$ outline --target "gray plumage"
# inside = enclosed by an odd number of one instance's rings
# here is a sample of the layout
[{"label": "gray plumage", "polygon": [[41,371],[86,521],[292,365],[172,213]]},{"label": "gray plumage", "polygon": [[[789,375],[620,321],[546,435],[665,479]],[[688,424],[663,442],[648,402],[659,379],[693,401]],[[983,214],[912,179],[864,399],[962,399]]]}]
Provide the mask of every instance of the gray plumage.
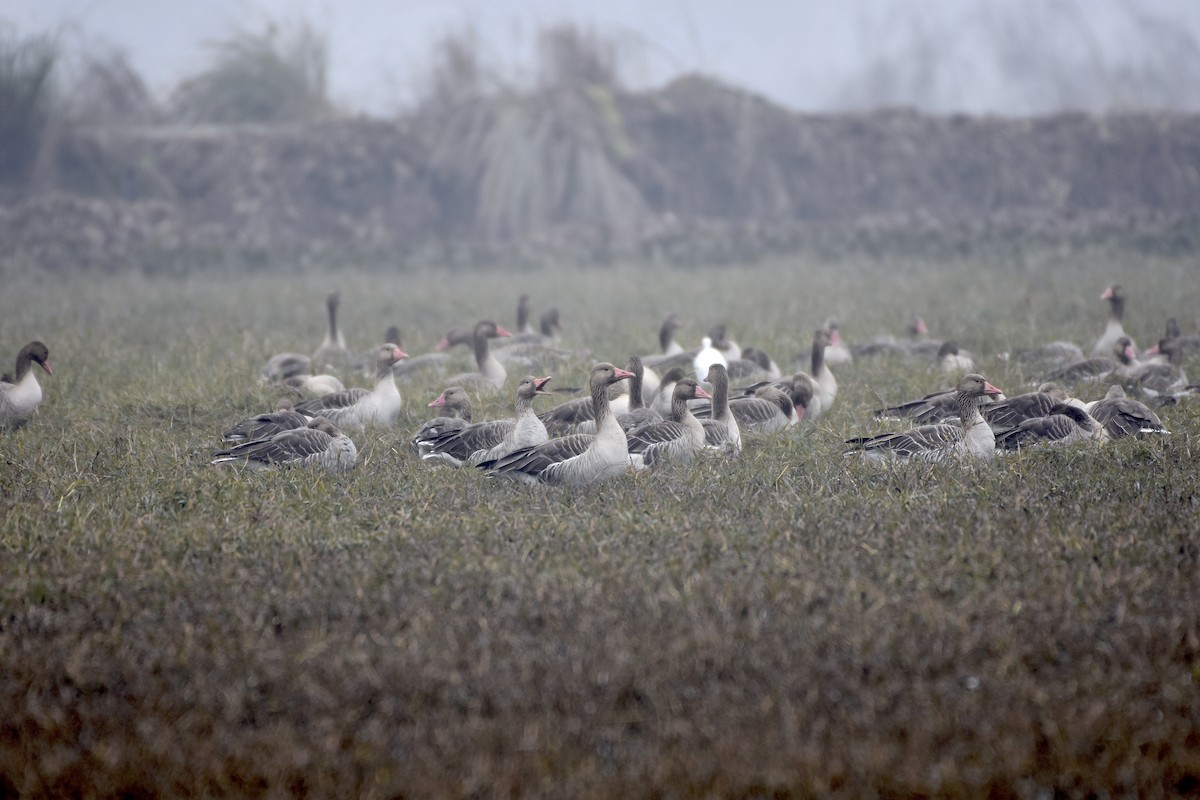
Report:
[{"label": "gray plumage", "polygon": [[269,470],[284,467],[310,467],[333,472],[345,472],[354,468],[357,456],[357,449],[353,442],[326,418],[317,417],[304,428],[282,431],[266,439],[245,442],[227,450],[214,453],[212,463],[239,465],[255,470]]}]

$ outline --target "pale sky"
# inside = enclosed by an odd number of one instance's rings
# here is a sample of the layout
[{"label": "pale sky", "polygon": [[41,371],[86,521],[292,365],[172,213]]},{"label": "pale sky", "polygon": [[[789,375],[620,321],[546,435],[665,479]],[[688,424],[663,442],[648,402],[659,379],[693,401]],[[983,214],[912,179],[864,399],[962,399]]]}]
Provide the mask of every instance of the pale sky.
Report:
[{"label": "pale sky", "polygon": [[[913,30],[934,37],[941,66],[932,111],[1028,113],[1054,101],[1033,82],[1014,86],[983,42],[1004,24],[1009,34],[1052,53],[1080,53],[1111,67],[1143,60],[1134,47],[1160,35],[1134,32],[1133,17],[1150,15],[1194,43],[1200,40],[1200,2],[1185,0],[739,0],[407,0],[0,0],[0,20],[14,25],[20,34],[52,30],[66,31],[67,41],[109,43],[124,49],[153,90],[164,93],[184,77],[204,68],[208,54],[202,43],[224,37],[237,26],[259,31],[271,20],[308,19],[328,34],[331,50],[330,83],[335,100],[350,108],[388,114],[407,100],[437,36],[471,25],[491,56],[512,72],[530,63],[537,31],[557,22],[578,21],[627,44],[626,76],[637,85],[656,85],[681,72],[700,71],[752,90],[798,110],[828,110],[848,103],[842,90],[870,61],[913,41]],[[1071,105],[1069,88],[1055,90]]]}]

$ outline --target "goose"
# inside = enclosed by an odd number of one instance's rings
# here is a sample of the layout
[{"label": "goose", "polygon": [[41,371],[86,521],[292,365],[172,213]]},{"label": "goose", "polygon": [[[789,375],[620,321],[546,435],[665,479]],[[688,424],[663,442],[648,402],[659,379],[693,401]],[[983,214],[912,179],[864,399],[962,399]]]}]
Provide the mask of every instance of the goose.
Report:
[{"label": "goose", "polygon": [[493,392],[502,388],[507,377],[507,370],[491,352],[489,343],[491,338],[512,336],[509,332],[491,320],[485,320],[476,324],[472,333],[472,340],[477,371],[473,373],[464,373],[451,378],[449,382],[480,393]]},{"label": "goose", "polygon": [[682,326],[682,319],[676,314],[672,313],[665,318],[659,330],[659,342],[660,350],[658,354],[654,355],[643,356],[643,363],[648,366],[659,366],[672,357],[684,353],[684,349],[674,338],[675,332]]},{"label": "goose", "polygon": [[658,389],[650,406],[655,410],[658,411],[661,417],[666,418],[670,413],[671,394],[675,383],[686,375],[683,366],[673,366],[661,378]]},{"label": "goose", "polygon": [[742,350],[740,359],[727,359],[727,371],[730,378],[739,380],[761,375],[766,380],[771,381],[778,380],[781,376],[780,369],[767,353],[757,347],[747,347]]},{"label": "goose", "polygon": [[1087,410],[1105,429],[1110,437],[1115,439],[1125,436],[1140,436],[1146,434],[1170,434],[1156,414],[1141,402],[1127,396],[1122,386],[1113,384],[1104,398],[1088,404]]},{"label": "goose", "polygon": [[[595,406],[590,395],[565,402],[539,415],[551,436],[559,436],[582,433],[591,434],[596,431]],[[617,382],[610,385],[607,395],[610,409],[615,417],[619,418],[629,411],[631,402],[629,384]]]},{"label": "goose", "polygon": [[632,374],[628,384],[629,390],[629,403],[628,410],[623,413],[616,413],[617,421],[627,433],[642,426],[664,420],[662,414],[655,409],[645,406],[642,382],[644,374],[644,368],[642,360],[639,356],[629,356],[625,369]]},{"label": "goose", "polygon": [[954,340],[945,340],[937,352],[937,361],[941,370],[949,375],[957,375],[973,371],[974,367],[974,362],[970,354],[962,351]]},{"label": "goose", "polygon": [[1017,362],[1040,369],[1058,367],[1066,364],[1085,360],[1085,355],[1079,346],[1071,342],[1058,340],[1017,351],[1011,358]]},{"label": "goose", "polygon": [[329,419],[317,416],[305,427],[280,431],[268,438],[243,442],[229,449],[214,453],[211,464],[228,464],[244,466],[253,470],[267,470],[293,466],[322,468],[330,472],[345,472],[354,468],[358,452],[352,440],[337,429]]},{"label": "goose", "polygon": [[[418,372],[428,370],[444,371],[450,357],[446,353],[432,352],[416,355],[410,355],[393,365],[393,373],[398,379],[413,375]],[[359,356],[355,361],[363,367],[360,371],[365,379],[373,378],[375,351],[373,347]],[[389,325],[386,330],[382,342],[394,344],[404,350],[404,345],[400,328],[395,325]]]},{"label": "goose", "polygon": [[[929,424],[954,420],[958,415],[957,386],[927,394],[922,398],[882,409],[878,409],[873,412],[877,418],[899,420],[909,420],[919,424]],[[985,407],[992,403],[1003,402],[1008,399],[1004,394],[993,395],[984,395],[980,401]]]},{"label": "goose", "polygon": [[631,464],[635,470],[646,469],[667,461],[689,464],[693,462],[697,451],[704,447],[706,439],[705,428],[688,407],[688,401],[695,399],[711,399],[711,395],[701,387],[696,379],[684,378],[677,382],[673,390],[671,419],[646,425],[628,436],[628,448]]},{"label": "goose", "polygon": [[313,375],[302,374],[289,377],[281,381],[279,385],[292,390],[304,397],[321,397],[340,392],[346,391],[345,385],[335,376],[328,374]]},{"label": "goose", "polygon": [[1082,410],[1083,404],[1069,396],[1065,390],[1053,383],[1044,383],[1035,391],[1004,399],[998,399],[981,407],[981,413],[993,429],[1017,427],[1026,420],[1039,418],[1050,414],[1052,409],[1061,404],[1071,405]]},{"label": "goose", "polygon": [[714,346],[712,338],[706,336],[702,338],[700,351],[694,357],[692,363],[697,382],[702,381],[707,374],[710,367],[713,363],[727,365],[727,360],[724,354]]},{"label": "goose", "polygon": [[729,377],[726,369],[717,363],[710,367],[706,380],[712,387],[712,398],[707,417],[700,419],[705,431],[705,446],[710,448],[724,450],[731,453],[738,453],[741,449],[741,440],[740,429],[737,420],[729,406]]},{"label": "goose", "polygon": [[738,343],[727,336],[727,329],[724,323],[717,323],[710,328],[709,335],[713,345],[717,349],[724,355],[726,362],[738,360],[742,358],[742,349]]},{"label": "goose", "polygon": [[493,461],[517,450],[534,446],[546,442],[549,437],[545,426],[533,411],[533,402],[536,396],[551,394],[543,388],[551,380],[550,376],[540,378],[528,374],[522,378],[517,387],[515,399],[515,423],[500,442],[488,450],[477,451],[469,456],[466,463],[473,466],[486,461]]},{"label": "goose", "polygon": [[312,366],[312,360],[310,356],[292,352],[286,352],[273,355],[268,360],[260,372],[260,380],[265,383],[283,381],[292,377],[311,374]]},{"label": "goose", "polygon": [[430,441],[443,434],[459,431],[471,424],[472,410],[469,394],[462,387],[449,386],[434,400],[429,403],[427,407],[443,409],[443,413],[425,422],[409,441],[417,457],[423,457],[432,446]]},{"label": "goose", "polygon": [[462,465],[476,452],[488,450],[502,443],[516,425],[517,421],[513,418],[502,418],[461,425],[443,425],[442,429],[423,438],[417,445],[420,457],[424,460],[444,463],[457,467]]},{"label": "goose", "polygon": [[533,334],[535,332],[530,321],[530,298],[528,294],[521,294],[518,300],[515,332],[518,334]]},{"label": "goose", "polygon": [[480,467],[495,473],[509,476],[530,484],[543,483],[581,486],[621,475],[631,467],[626,435],[616,421],[609,407],[608,390],[614,383],[632,377],[631,373],[605,361],[593,367],[589,382],[596,423],[596,434],[578,434],[550,440],[543,444],[518,450],[500,459],[481,463]]},{"label": "goose", "polygon": [[311,361],[312,365],[317,369],[338,371],[349,367],[354,359],[352,355],[346,346],[344,338],[338,326],[337,315],[340,302],[340,292],[335,291],[327,295],[326,303],[328,322],[328,329],[324,339],[313,355]]},{"label": "goose", "polygon": [[994,430],[997,447],[1002,450],[1014,450],[1037,444],[1063,445],[1085,440],[1100,441],[1107,439],[1109,435],[1103,426],[1083,409],[1064,403],[1058,403],[1051,406],[1045,414],[1024,419],[1016,426]]},{"label": "goose", "polygon": [[840,335],[839,324],[837,320],[832,318],[826,321],[824,327],[829,338],[829,344],[825,352],[825,358],[827,363],[836,365],[853,363],[853,356]]},{"label": "goose", "polygon": [[[838,387],[836,379],[830,370],[825,360],[825,350],[829,343],[828,333],[823,329],[819,329],[814,332],[811,351],[811,372],[808,376],[815,382],[816,392],[809,405],[806,416],[811,420],[815,420],[823,413],[831,408],[836,397]],[[798,375],[805,374],[798,371]]]},{"label": "goose", "polygon": [[1082,381],[1096,380],[1107,376],[1123,366],[1132,366],[1136,361],[1136,356],[1132,341],[1129,336],[1120,336],[1111,347],[1112,356],[1100,356],[1069,363],[1047,373],[1044,378],[1044,382],[1071,383]]},{"label": "goose", "polygon": [[906,337],[902,339],[890,334],[881,335],[867,342],[850,346],[851,355],[858,357],[871,357],[880,355],[906,357],[913,356],[923,352],[936,352],[942,342],[928,339],[928,328],[923,318],[919,316],[913,316],[906,328]]},{"label": "goose", "polygon": [[891,457],[902,460],[917,459],[932,462],[942,462],[954,457],[965,457],[991,459],[995,452],[995,435],[979,411],[983,396],[998,396],[1002,392],[981,375],[973,373],[964,377],[955,388],[960,422],[956,424],[947,423],[924,425],[905,432],[883,434],[846,440],[850,448],[844,455],[859,455],[865,460],[881,460]]},{"label": "goose", "polygon": [[765,384],[757,388],[753,395],[736,397],[729,400],[729,410],[741,430],[758,433],[773,433],[797,422],[797,410],[789,394],[774,384]]},{"label": "goose", "polygon": [[13,381],[0,381],[0,430],[16,430],[24,425],[40,404],[43,398],[43,391],[31,366],[36,363],[49,375],[53,374],[48,358],[48,347],[40,341],[35,340],[28,343],[22,347],[17,356]]},{"label": "goose", "polygon": [[1132,388],[1151,398],[1170,398],[1175,399],[1189,393],[1188,380],[1181,367],[1182,346],[1178,340],[1164,338],[1146,352],[1150,359],[1140,363],[1120,366],[1115,374],[1127,388]]},{"label": "goose", "polygon": [[282,431],[306,427],[314,418],[294,410],[293,402],[286,398],[282,398],[277,402],[273,411],[261,414],[242,420],[222,434],[222,440],[228,442],[240,442],[258,440],[268,438]]},{"label": "goose", "polygon": [[1123,327],[1123,319],[1125,308],[1125,295],[1122,287],[1117,283],[1106,288],[1099,299],[1108,301],[1110,308],[1109,317],[1104,331],[1092,347],[1092,356],[1104,356],[1110,353],[1118,341],[1127,335]]},{"label": "goose", "polygon": [[401,396],[396,386],[392,370],[395,363],[406,357],[405,353],[392,343],[377,348],[375,385],[372,390],[356,388],[330,394],[300,403],[296,406],[295,411],[313,416],[327,417],[340,427],[364,428],[371,424],[390,426],[394,424],[402,405]]}]

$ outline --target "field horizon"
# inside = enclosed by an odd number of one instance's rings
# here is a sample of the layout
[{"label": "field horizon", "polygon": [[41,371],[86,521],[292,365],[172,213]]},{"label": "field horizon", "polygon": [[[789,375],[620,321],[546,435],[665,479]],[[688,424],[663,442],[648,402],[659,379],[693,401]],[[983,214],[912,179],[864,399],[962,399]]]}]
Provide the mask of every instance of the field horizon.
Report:
[{"label": "field horizon", "polygon": [[[226,426],[269,408],[279,393],[256,378],[271,353],[315,350],[324,332],[324,294],[340,290],[346,339],[364,353],[394,323],[409,354],[426,353],[450,326],[487,318],[511,325],[518,295],[530,293],[535,313],[558,306],[574,357],[553,372],[555,386],[580,386],[591,362],[654,352],[663,315],[682,314],[681,339],[694,344],[718,321],[742,344],[763,347],[787,372],[830,316],[850,342],[901,330],[913,313],[976,354],[979,371],[1011,395],[1033,389],[1039,377],[1001,354],[1059,338],[1090,348],[1107,318],[1099,293],[1115,281],[1130,295],[1125,325],[1143,348],[1157,340],[1169,315],[1194,334],[1200,321],[1194,257],[1061,247],[1019,251],[1006,258],[779,257],[750,268],[391,272],[375,264],[332,272],[175,277],[8,274],[0,332],[5,367],[26,340],[46,341],[55,374],[38,376],[47,399],[27,426],[0,439],[0,795],[761,797],[1186,795],[1200,792],[1200,544],[1196,399],[1160,410],[1170,436],[1017,453],[983,465],[866,465],[841,456],[844,439],[887,428],[870,411],[944,386],[933,365],[882,358],[837,367],[838,404],[817,422],[771,437],[749,437],[740,459],[707,458],[582,489],[535,487],[420,462],[407,445],[443,385],[432,372],[398,382],[405,403],[397,427],[352,434],[361,457],[351,474],[333,476],[299,470],[252,474],[208,465]],[[513,373],[503,394],[479,400],[477,420],[509,414]],[[1080,395],[1095,400],[1107,387],[1083,386]]]}]

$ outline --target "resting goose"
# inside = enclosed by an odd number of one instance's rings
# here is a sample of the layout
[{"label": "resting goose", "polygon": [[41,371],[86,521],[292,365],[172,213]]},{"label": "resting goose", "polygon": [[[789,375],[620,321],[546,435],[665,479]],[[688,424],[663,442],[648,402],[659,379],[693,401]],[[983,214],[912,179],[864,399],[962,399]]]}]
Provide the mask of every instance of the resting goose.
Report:
[{"label": "resting goose", "polygon": [[1013,360],[1031,367],[1040,368],[1058,367],[1068,363],[1083,361],[1085,357],[1081,348],[1073,343],[1059,340],[1039,345],[1016,352],[1013,356]]},{"label": "resting goose", "polygon": [[281,386],[288,388],[305,397],[321,397],[340,392],[344,392],[346,388],[342,381],[330,374],[311,375],[303,374],[289,377],[280,382]]},{"label": "resting goose", "polygon": [[356,445],[348,437],[339,431],[329,419],[317,416],[305,427],[281,431],[266,439],[247,441],[226,450],[215,453],[211,463],[240,465],[255,470],[266,470],[292,466],[321,468],[331,472],[347,472],[355,466],[357,455]]},{"label": "resting goose", "polygon": [[1130,366],[1136,363],[1136,355],[1131,339],[1127,336],[1121,336],[1111,346],[1112,357],[1099,356],[1066,364],[1046,374],[1044,381],[1060,383],[1072,383],[1081,381],[1096,380],[1107,376],[1123,366]]},{"label": "resting goose", "polygon": [[962,351],[954,340],[945,340],[937,352],[937,362],[941,370],[949,375],[959,375],[963,373],[971,372],[974,368],[974,363],[970,354]]},{"label": "resting goose", "polygon": [[490,351],[490,338],[512,336],[509,332],[492,321],[486,320],[477,323],[472,332],[472,340],[477,371],[473,373],[464,373],[451,378],[449,382],[479,393],[493,392],[502,388],[507,377],[507,372],[505,368]]},{"label": "resting goose", "polygon": [[660,328],[659,335],[659,343],[660,349],[659,354],[644,356],[643,360],[646,365],[660,366],[666,361],[675,356],[683,354],[685,350],[674,338],[675,332],[682,326],[682,319],[676,314],[672,313],[665,318]]},{"label": "resting goose", "polygon": [[940,347],[941,342],[927,339],[928,329],[923,317],[913,316],[906,328],[906,339],[901,339],[890,334],[881,335],[867,342],[851,346],[850,351],[854,356],[865,357],[884,355],[907,357],[927,352],[931,354]]},{"label": "resting goose", "polygon": [[1116,370],[1116,375],[1127,387],[1139,391],[1149,398],[1175,398],[1189,394],[1188,380],[1180,365],[1182,358],[1182,348],[1178,339],[1168,339],[1164,338],[1148,351],[1149,360],[1138,364],[1124,365]]},{"label": "resting goose", "polygon": [[520,449],[531,447],[545,442],[549,439],[546,427],[533,411],[533,401],[536,396],[551,394],[542,388],[551,380],[550,376],[538,378],[532,375],[527,375],[521,379],[516,390],[515,405],[516,414],[514,424],[501,441],[489,449],[477,451],[469,456],[466,463],[470,465],[477,465],[486,461],[493,461]]},{"label": "resting goose", "polygon": [[275,410],[242,420],[221,435],[224,442],[240,442],[258,440],[268,438],[282,431],[306,427],[314,418],[294,410],[293,404],[289,399],[283,398],[275,404]]},{"label": "resting goose", "polygon": [[1155,413],[1142,403],[1127,396],[1123,388],[1118,384],[1113,384],[1104,399],[1088,404],[1087,410],[1105,429],[1111,438],[1119,438],[1125,436],[1140,436],[1146,434],[1168,434],[1169,432]]},{"label": "resting goose", "polygon": [[729,409],[741,430],[758,433],[773,433],[797,422],[797,410],[789,394],[773,384],[766,384],[757,388],[752,396],[741,396],[730,399]]},{"label": "resting goose", "polygon": [[260,374],[262,382],[269,382],[284,381],[289,378],[311,374],[312,368],[312,360],[310,356],[298,353],[279,353],[270,357],[262,369]]},{"label": "resting goose", "polygon": [[542,483],[573,485],[578,486],[621,475],[631,467],[626,435],[617,423],[609,407],[608,390],[616,382],[632,377],[631,373],[604,361],[593,368],[589,384],[597,426],[595,435],[579,434],[550,440],[543,444],[518,450],[500,459],[479,464],[481,468],[512,477],[529,484]]},{"label": "resting goose", "polygon": [[705,446],[706,435],[704,427],[688,408],[688,401],[695,399],[711,399],[711,395],[703,389],[695,379],[685,378],[677,382],[673,390],[671,419],[647,425],[628,435],[628,448],[631,464],[635,470],[641,470],[669,461],[690,465],[694,460],[696,452]]},{"label": "resting goose", "polygon": [[725,358],[727,362],[742,359],[742,349],[738,343],[727,336],[727,329],[724,323],[717,323],[710,328],[709,335],[713,346],[721,352]]},{"label": "resting goose", "polygon": [[370,424],[390,426],[394,424],[402,405],[401,396],[396,386],[392,368],[396,362],[406,357],[405,353],[393,344],[387,344],[377,348],[375,385],[372,390],[357,388],[331,394],[301,403],[296,406],[296,411],[313,416],[327,417],[340,427],[364,428]]},{"label": "resting goose", "polygon": [[[823,413],[831,408],[835,400],[838,388],[837,382],[825,360],[825,351],[829,343],[828,333],[823,329],[818,329],[814,334],[811,351],[811,373],[807,375],[813,382],[817,391],[808,405],[806,417],[811,420],[815,420]],[[807,374],[800,371],[797,375]]]},{"label": "resting goose", "polygon": [[781,376],[781,371],[775,362],[763,350],[753,347],[747,347],[741,350],[741,359],[727,359],[727,369],[729,377],[738,380],[759,376],[768,381],[778,380]]},{"label": "resting goose", "polygon": [[741,446],[740,427],[729,405],[729,380],[727,370],[719,364],[711,366],[706,381],[713,387],[711,404],[708,408],[708,417],[700,419],[705,431],[705,447],[724,450],[734,453],[740,452]]},{"label": "resting goose", "polygon": [[1099,298],[1108,301],[1110,308],[1109,317],[1104,332],[1092,347],[1092,356],[1105,356],[1111,352],[1118,341],[1127,335],[1123,327],[1123,318],[1125,310],[1125,296],[1122,286],[1115,284],[1105,289]]},{"label": "resting goose", "polygon": [[694,356],[692,363],[693,369],[697,382],[702,381],[707,374],[710,366],[714,364],[727,365],[727,360],[724,354],[714,346],[712,338],[706,336],[702,339],[700,351]]},{"label": "resting goose", "polygon": [[1100,441],[1109,438],[1105,428],[1095,419],[1082,409],[1065,403],[1059,403],[1050,407],[1044,415],[1024,419],[1017,426],[995,429],[997,447],[1004,450],[1014,450],[1037,444],[1065,445],[1078,441]]},{"label": "resting goose", "polygon": [[825,361],[830,364],[848,364],[853,362],[853,356],[840,336],[839,325],[837,319],[828,319],[824,327],[829,338],[829,345],[825,351]]},{"label": "resting goose", "polygon": [[982,405],[981,412],[993,429],[1017,427],[1026,420],[1039,418],[1051,413],[1051,409],[1061,404],[1067,404],[1082,409],[1083,405],[1069,396],[1065,390],[1055,384],[1048,383],[1040,385],[1038,390]]},{"label": "resting goose", "polygon": [[353,360],[352,355],[346,346],[344,338],[338,326],[337,315],[340,302],[340,292],[335,291],[329,294],[326,299],[326,303],[328,322],[328,329],[324,339],[312,357],[311,361],[314,368],[325,370],[342,370],[350,366]]},{"label": "resting goose", "polygon": [[989,383],[982,375],[972,373],[966,376],[960,381],[955,390],[960,422],[956,424],[945,423],[920,426],[909,431],[850,439],[845,443],[850,446],[845,455],[861,455],[865,460],[881,460],[886,458],[917,459],[932,462],[941,462],[956,457],[991,459],[995,452],[995,438],[992,430],[981,414],[979,408],[984,397],[999,395],[1001,390]]},{"label": "resting goose", "polygon": [[646,406],[642,387],[644,371],[642,359],[637,355],[629,357],[626,368],[632,375],[629,381],[629,399],[628,410],[622,413],[615,413],[618,422],[627,433],[642,426],[664,420],[663,416],[656,410]]},{"label": "resting goose", "polygon": [[43,392],[31,365],[36,363],[49,375],[53,374],[48,359],[48,348],[40,341],[32,341],[23,346],[17,356],[13,382],[0,381],[0,430],[14,430],[22,427],[36,410],[43,398]]},{"label": "resting goose", "polygon": [[[562,403],[539,415],[551,436],[559,436],[583,433],[590,434],[596,432],[595,405],[590,395]],[[607,396],[612,414],[619,418],[628,412],[631,406],[630,389],[628,383],[616,382],[609,386]]]},{"label": "resting goose", "polygon": [[428,408],[439,408],[444,410],[442,414],[424,423],[411,439],[411,445],[415,454],[422,458],[432,447],[431,442],[441,435],[459,431],[471,424],[472,410],[469,394],[459,386],[449,386],[436,399],[428,404]]}]

